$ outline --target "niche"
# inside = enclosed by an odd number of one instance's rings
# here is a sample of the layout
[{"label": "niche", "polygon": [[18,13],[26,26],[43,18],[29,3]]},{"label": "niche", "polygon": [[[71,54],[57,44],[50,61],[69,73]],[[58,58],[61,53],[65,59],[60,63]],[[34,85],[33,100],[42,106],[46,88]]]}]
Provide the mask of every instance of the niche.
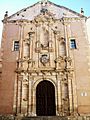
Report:
[{"label": "niche", "polygon": [[29,44],[27,43],[24,44],[24,49],[23,54],[24,52],[24,57],[29,57]]},{"label": "niche", "polygon": [[27,101],[28,97],[28,86],[29,85],[25,84],[23,86],[23,100],[26,101]]},{"label": "niche", "polygon": [[41,46],[43,50],[45,48],[48,47],[49,43],[48,45],[49,37],[49,32],[44,28],[42,28],[42,31],[40,36]]},{"label": "niche", "polygon": [[61,42],[59,46],[59,55],[63,57],[64,55],[65,57],[66,53],[65,42]]}]

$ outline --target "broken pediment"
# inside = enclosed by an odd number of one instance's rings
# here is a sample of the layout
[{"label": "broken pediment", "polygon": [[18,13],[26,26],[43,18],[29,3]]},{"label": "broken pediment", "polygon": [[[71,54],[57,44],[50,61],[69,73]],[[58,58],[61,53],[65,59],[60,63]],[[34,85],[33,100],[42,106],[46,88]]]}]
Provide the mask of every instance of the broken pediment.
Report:
[{"label": "broken pediment", "polygon": [[54,19],[55,19],[54,14],[50,12],[46,11],[45,13],[41,13],[40,15],[36,16],[34,20],[37,22],[45,22],[50,21]]}]

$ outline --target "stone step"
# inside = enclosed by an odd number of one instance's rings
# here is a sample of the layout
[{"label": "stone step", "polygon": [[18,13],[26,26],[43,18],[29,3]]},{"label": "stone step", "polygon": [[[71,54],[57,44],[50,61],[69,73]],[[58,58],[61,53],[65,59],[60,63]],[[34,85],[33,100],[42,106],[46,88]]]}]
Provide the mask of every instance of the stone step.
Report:
[{"label": "stone step", "polygon": [[65,117],[55,116],[43,116],[29,117],[16,116],[12,115],[0,115],[0,120],[90,120],[90,116],[69,116]]},{"label": "stone step", "polygon": [[68,118],[66,117],[54,116],[39,116],[35,117],[25,117],[21,119],[23,120],[68,120]]}]

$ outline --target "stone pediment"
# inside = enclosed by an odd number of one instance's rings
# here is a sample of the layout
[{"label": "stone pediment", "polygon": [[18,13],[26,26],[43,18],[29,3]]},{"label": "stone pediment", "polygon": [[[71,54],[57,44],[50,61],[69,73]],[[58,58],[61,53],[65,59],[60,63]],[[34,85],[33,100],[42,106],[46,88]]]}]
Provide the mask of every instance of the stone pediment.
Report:
[{"label": "stone pediment", "polygon": [[49,17],[52,16],[51,13],[54,15],[55,19],[59,19],[63,17],[71,17],[69,18],[74,17],[86,17],[70,9],[63,6],[57,5],[49,1],[45,2],[45,1],[42,2],[37,2],[37,3],[33,5],[23,9],[12,15],[8,17],[8,15],[5,15],[5,17],[3,21],[5,20],[9,21],[16,20],[22,20],[20,19],[25,20],[34,20],[36,17],[37,16],[41,14],[41,12],[45,10],[45,8],[48,12]]}]

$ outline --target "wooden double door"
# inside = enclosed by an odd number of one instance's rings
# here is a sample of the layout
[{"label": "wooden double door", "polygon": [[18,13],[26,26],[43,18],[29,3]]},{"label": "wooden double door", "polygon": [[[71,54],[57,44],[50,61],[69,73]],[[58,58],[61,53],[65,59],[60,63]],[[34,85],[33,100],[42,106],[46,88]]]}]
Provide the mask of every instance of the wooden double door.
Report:
[{"label": "wooden double door", "polygon": [[55,88],[53,84],[49,81],[45,80],[41,81],[37,86],[36,91],[36,112],[37,116],[55,116],[56,114],[55,98]]}]

